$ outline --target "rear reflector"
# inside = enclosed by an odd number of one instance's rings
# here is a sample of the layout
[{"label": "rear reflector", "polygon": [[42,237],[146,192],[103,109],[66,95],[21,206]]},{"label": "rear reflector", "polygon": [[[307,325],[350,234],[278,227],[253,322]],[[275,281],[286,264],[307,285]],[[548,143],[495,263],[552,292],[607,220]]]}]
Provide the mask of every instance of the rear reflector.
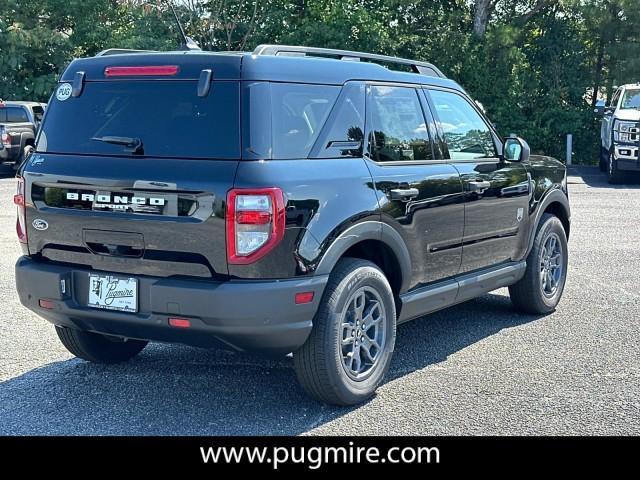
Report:
[{"label": "rear reflector", "polygon": [[312,302],[314,297],[314,292],[299,292],[301,293],[296,293],[295,298],[295,303],[298,304],[304,304]]},{"label": "rear reflector", "polygon": [[191,323],[190,320],[181,318],[169,318],[169,325],[179,328],[187,328],[191,327]]},{"label": "rear reflector", "polygon": [[171,76],[176,75],[179,71],[179,67],[174,65],[168,65],[166,66],[126,66],[106,67],[104,73],[105,77],[136,76]]},{"label": "rear reflector", "polygon": [[55,304],[52,300],[44,299],[39,299],[39,303],[38,301],[40,307],[46,309],[54,309],[55,305]]},{"label": "rear reflector", "polygon": [[16,232],[20,243],[24,244],[28,244],[26,224],[25,187],[24,178],[20,177],[17,180],[17,190],[13,200],[17,207],[17,211]]}]

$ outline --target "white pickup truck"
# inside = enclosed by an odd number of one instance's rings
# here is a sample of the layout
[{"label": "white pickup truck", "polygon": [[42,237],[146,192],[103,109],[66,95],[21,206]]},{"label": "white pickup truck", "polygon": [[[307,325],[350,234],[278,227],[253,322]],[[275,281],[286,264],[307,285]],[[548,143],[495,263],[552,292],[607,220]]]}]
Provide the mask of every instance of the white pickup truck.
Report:
[{"label": "white pickup truck", "polygon": [[596,113],[602,115],[601,136],[601,147],[600,168],[608,174],[609,183],[622,183],[631,171],[640,172],[640,162],[638,154],[640,147],[640,83],[621,85],[613,95],[609,104],[596,108]]}]

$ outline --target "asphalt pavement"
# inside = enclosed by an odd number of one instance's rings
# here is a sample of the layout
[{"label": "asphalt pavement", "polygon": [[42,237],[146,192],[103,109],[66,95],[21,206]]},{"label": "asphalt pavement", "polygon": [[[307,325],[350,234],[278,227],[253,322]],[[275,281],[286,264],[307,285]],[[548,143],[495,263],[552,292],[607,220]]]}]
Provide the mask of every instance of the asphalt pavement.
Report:
[{"label": "asphalt pavement", "polygon": [[569,184],[573,217],[567,287],[556,313],[546,316],[521,315],[513,310],[505,289],[399,327],[395,354],[389,375],[373,400],[352,409],[322,405],[306,397],[297,384],[290,357],[277,361],[247,355],[173,345],[151,344],[129,364],[98,366],[73,358],[59,342],[52,326],[21,306],[15,291],[13,267],[20,252],[15,233],[14,178],[0,178],[0,434],[155,434],[242,435],[246,434],[421,435],[543,435],[640,434],[640,185],[609,186],[596,168],[572,169]]}]

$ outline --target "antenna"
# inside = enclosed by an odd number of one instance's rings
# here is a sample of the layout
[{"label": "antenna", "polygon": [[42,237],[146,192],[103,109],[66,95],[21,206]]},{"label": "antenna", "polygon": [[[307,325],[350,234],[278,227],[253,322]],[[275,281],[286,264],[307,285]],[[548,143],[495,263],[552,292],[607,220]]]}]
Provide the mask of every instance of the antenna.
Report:
[{"label": "antenna", "polygon": [[186,50],[201,50],[200,46],[192,39],[187,36],[174,8],[173,2],[170,0],[165,0],[172,12],[177,25],[181,36],[183,40],[183,44],[181,45],[181,49]]},{"label": "antenna", "polygon": [[[172,1],[170,0],[160,0],[160,3],[164,3],[168,5],[171,10],[178,28],[180,35],[182,38],[183,42],[180,46],[180,50],[201,50],[200,46],[191,38],[187,36],[177,14]],[[160,9],[158,5],[149,1],[144,3],[144,5]]]}]

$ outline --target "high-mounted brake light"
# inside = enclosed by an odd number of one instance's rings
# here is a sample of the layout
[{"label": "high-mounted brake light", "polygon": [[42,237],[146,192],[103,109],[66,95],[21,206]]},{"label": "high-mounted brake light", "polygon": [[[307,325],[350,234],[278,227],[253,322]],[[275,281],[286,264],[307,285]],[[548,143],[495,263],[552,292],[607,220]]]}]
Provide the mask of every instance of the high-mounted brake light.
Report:
[{"label": "high-mounted brake light", "polygon": [[17,213],[16,232],[20,243],[27,244],[26,216],[25,193],[25,183],[23,178],[17,178],[17,188],[16,195],[14,195],[14,202],[17,206]]},{"label": "high-mounted brake light", "polygon": [[245,189],[233,189],[228,193],[226,214],[227,252],[229,264],[250,264],[262,258],[278,244],[284,236],[285,222],[286,218],[284,196],[282,191],[278,188]]},{"label": "high-mounted brake light", "polygon": [[118,66],[106,67],[104,73],[105,77],[139,76],[171,76],[176,75],[179,71],[179,67],[174,65],[166,65],[164,66]]}]

